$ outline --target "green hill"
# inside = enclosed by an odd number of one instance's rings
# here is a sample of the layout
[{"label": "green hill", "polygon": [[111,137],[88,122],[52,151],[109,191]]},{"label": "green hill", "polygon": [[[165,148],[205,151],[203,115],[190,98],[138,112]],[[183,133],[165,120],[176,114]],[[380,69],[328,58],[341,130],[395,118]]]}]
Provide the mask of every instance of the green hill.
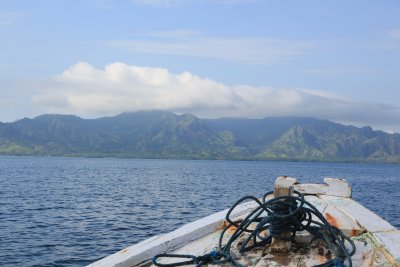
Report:
[{"label": "green hill", "polygon": [[311,118],[284,117],[257,119],[224,118],[220,119],[200,119],[190,114],[178,115],[169,112],[157,111],[142,111],[144,112],[125,113],[112,117],[106,117],[95,119],[84,119],[70,115],[43,115],[30,120],[26,118],[12,123],[0,123],[0,155],[38,155],[106,157],[165,158],[208,159],[284,160],[321,161],[342,161],[400,163],[400,135],[374,131],[369,127],[360,128],[341,125],[330,121]]}]

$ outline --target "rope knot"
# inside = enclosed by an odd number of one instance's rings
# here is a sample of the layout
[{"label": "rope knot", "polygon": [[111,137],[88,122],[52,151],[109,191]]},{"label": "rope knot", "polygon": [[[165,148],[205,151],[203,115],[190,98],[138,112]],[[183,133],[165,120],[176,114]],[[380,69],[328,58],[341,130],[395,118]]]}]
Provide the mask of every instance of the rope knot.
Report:
[{"label": "rope knot", "polygon": [[220,252],[216,251],[212,251],[209,253],[205,254],[201,256],[195,257],[194,262],[195,265],[196,263],[196,266],[201,266],[204,264],[212,263],[218,261],[222,258],[223,255]]},{"label": "rope knot", "polygon": [[209,253],[205,254],[201,256],[196,257],[195,262],[195,264],[202,263],[208,263],[216,260],[220,260],[222,258],[222,254],[217,251],[212,251]]},{"label": "rope knot", "polygon": [[[237,201],[229,210],[226,216],[226,220],[229,224],[224,229],[221,233],[217,250],[208,253],[201,256],[169,254],[159,254],[153,258],[153,262],[156,266],[163,267],[173,267],[194,264],[198,267],[207,264],[222,264],[229,263],[233,266],[244,267],[232,257],[231,250],[233,244],[239,237],[244,236],[243,242],[238,246],[239,253],[243,253],[253,248],[264,246],[271,243],[272,238],[274,237],[284,240],[293,240],[296,232],[306,230],[313,236],[313,240],[322,240],[326,245],[334,254],[335,258],[329,260],[322,265],[317,266],[329,266],[344,267],[344,259],[347,258],[348,266],[352,266],[351,256],[354,255],[356,247],[353,241],[337,228],[330,225],[318,209],[304,199],[304,196],[300,192],[295,191],[296,196],[281,196],[268,200],[265,198],[273,192],[266,193],[261,201],[253,196],[246,196]],[[233,221],[230,217],[231,212],[241,203],[247,200],[253,200],[259,205],[254,209],[239,223]],[[168,258],[181,258],[181,260],[174,263],[160,263],[156,260],[161,257]],[[235,226],[237,228],[230,238],[223,244],[224,235],[231,226]],[[282,232],[292,232],[291,237],[283,237]],[[346,248],[345,242],[349,242],[350,248]],[[250,229],[251,224],[255,224],[255,229]],[[313,220],[314,215],[321,223]],[[243,235],[246,231],[247,236]]]}]

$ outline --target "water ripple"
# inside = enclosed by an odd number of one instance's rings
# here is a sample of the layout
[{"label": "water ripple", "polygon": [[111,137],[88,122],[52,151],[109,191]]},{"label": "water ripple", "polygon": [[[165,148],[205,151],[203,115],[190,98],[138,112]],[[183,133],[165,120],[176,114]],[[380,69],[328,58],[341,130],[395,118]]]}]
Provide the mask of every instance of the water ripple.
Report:
[{"label": "water ripple", "polygon": [[353,184],[354,198],[373,210],[394,225],[400,227],[399,203],[393,199],[400,199],[400,190],[391,190],[400,188],[400,165],[394,165],[267,162],[190,161],[162,160],[94,159],[71,158],[9,157],[0,157],[0,266],[83,266],[151,236],[171,231],[184,224],[228,207],[241,196],[250,194],[260,196],[265,192],[271,190],[273,182],[277,176],[283,175],[294,176],[303,182],[321,182],[322,177],[343,177]]}]

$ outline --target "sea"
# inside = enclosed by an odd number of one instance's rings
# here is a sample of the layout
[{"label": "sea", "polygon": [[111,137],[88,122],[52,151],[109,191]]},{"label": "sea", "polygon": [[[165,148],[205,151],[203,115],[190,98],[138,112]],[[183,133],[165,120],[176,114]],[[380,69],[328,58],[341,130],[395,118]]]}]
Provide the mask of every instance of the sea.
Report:
[{"label": "sea", "polygon": [[87,158],[41,157],[0,157],[0,266],[84,266],[88,264],[152,236],[168,232],[194,220],[229,207],[242,196],[251,195],[261,197],[264,193],[272,190],[274,181],[278,176],[285,175],[295,177],[302,183],[321,182],[324,177],[345,178],[353,186],[353,198],[372,210],[398,228],[400,227],[400,165],[379,164],[247,161],[182,160]]}]

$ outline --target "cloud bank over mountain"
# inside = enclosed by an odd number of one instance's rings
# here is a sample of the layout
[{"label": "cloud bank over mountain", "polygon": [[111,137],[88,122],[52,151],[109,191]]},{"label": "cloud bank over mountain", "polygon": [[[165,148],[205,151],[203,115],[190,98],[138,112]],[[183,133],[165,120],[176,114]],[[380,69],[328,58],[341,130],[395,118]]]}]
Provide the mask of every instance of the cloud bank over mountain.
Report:
[{"label": "cloud bank over mountain", "polygon": [[199,77],[189,72],[174,74],[166,69],[136,66],[118,62],[107,65],[102,69],[85,62],[80,62],[67,69],[51,80],[40,82],[39,89],[31,98],[31,103],[35,106],[50,113],[74,114],[92,117],[110,115],[125,111],[151,110],[157,109],[183,113],[188,112],[205,118],[228,117],[241,117],[256,118],[274,116],[306,116],[329,119],[335,121],[358,125],[370,125],[389,129],[400,123],[400,107],[374,103],[362,103],[325,91],[300,88],[286,88],[258,87],[246,85],[227,85],[210,79]]}]

